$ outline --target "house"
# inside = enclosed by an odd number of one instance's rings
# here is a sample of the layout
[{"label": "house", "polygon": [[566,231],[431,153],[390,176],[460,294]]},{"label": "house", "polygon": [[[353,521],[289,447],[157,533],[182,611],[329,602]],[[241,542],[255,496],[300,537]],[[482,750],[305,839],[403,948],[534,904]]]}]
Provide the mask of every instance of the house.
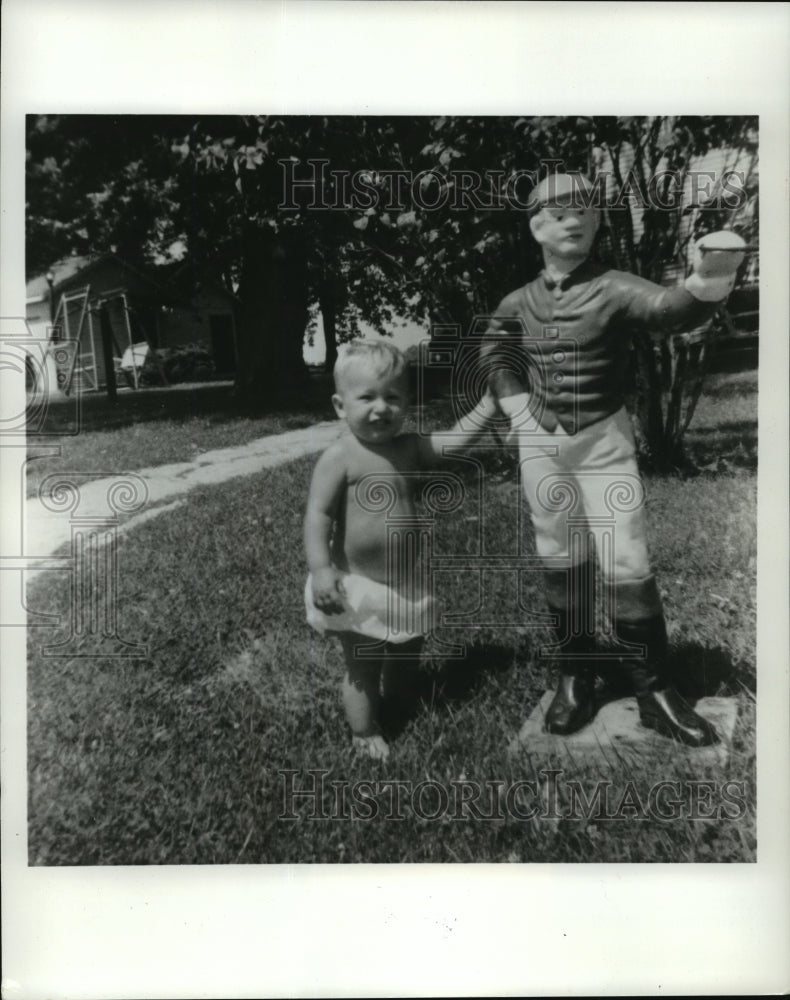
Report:
[{"label": "house", "polygon": [[[188,260],[176,264],[144,268],[133,266],[110,251],[92,258],[72,257],[55,263],[47,274],[37,276],[27,283],[27,319],[34,333],[45,334],[51,345],[61,344],[57,351],[60,388],[69,393],[76,385],[85,390],[97,390],[106,386],[107,376],[102,339],[102,322],[106,327],[116,368],[123,357],[152,356],[161,365],[175,349],[209,358],[217,375],[232,375],[236,369],[235,297]],[[138,367],[129,367],[132,385],[138,386]],[[145,345],[145,350],[132,349],[134,345]]]},{"label": "house", "polygon": [[234,317],[235,296],[215,282],[211,276],[187,259],[174,265],[164,265],[156,268],[155,272],[170,300],[160,311],[158,330],[160,339],[156,346],[165,350],[199,343],[210,352],[217,375],[233,375],[236,370],[236,333]]}]

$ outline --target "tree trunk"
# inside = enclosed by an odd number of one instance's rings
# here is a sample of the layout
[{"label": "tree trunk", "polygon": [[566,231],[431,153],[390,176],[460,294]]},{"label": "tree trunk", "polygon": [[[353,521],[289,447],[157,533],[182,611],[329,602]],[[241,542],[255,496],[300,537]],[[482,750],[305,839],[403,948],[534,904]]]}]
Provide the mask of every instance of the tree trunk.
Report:
[{"label": "tree trunk", "polygon": [[290,230],[279,232],[251,225],[244,235],[244,253],[239,290],[241,305],[239,312],[237,393],[246,403],[266,405],[270,400],[284,402],[305,392],[308,378],[303,358],[303,341],[308,318],[308,292],[306,250],[300,233]]},{"label": "tree trunk", "polygon": [[644,465],[653,471],[662,473],[682,471],[687,472],[693,468],[684,448],[684,437],[693,416],[701,391],[712,343],[711,334],[706,334],[700,342],[693,345],[665,340],[658,346],[652,343],[648,334],[642,333],[635,338],[636,386],[633,409],[638,419],[637,438],[641,458]]},{"label": "tree trunk", "polygon": [[325,371],[332,373],[336,361],[338,352],[337,339],[337,306],[335,294],[329,283],[325,283],[321,288],[319,294],[319,304],[322,316],[326,349],[325,366]]}]

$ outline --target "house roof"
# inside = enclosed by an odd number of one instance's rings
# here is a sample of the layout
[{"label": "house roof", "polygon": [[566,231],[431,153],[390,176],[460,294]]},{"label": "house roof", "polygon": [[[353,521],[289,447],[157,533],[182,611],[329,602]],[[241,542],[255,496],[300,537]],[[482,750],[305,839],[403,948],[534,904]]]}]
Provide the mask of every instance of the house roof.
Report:
[{"label": "house roof", "polygon": [[[50,269],[53,276],[53,290],[58,290],[65,286],[74,284],[77,277],[81,277],[101,263],[112,261],[120,267],[136,274],[159,291],[164,297],[188,299],[200,284],[209,285],[231,299],[236,298],[200,266],[187,260],[143,269],[130,264],[111,251],[92,256],[73,256],[54,263]],[[26,297],[29,302],[40,301],[49,295],[49,284],[44,273],[35,277],[26,283]]]},{"label": "house roof", "polygon": [[[158,285],[155,279],[144,271],[130,264],[111,251],[107,251],[93,256],[74,256],[60,260],[51,266],[50,271],[53,276],[53,290],[57,290],[68,284],[73,284],[76,277],[81,276],[103,263],[114,262],[120,268],[131,271],[144,279],[148,283]],[[45,274],[37,276],[26,284],[26,293],[29,300],[39,298],[48,294],[49,284]]]},{"label": "house roof", "polygon": [[[53,276],[53,288],[67,280],[97,259],[87,256],[72,256],[58,261],[51,265],[50,270]],[[47,296],[49,292],[49,284],[45,274],[35,276],[26,283],[26,299],[31,300],[38,300]]]}]

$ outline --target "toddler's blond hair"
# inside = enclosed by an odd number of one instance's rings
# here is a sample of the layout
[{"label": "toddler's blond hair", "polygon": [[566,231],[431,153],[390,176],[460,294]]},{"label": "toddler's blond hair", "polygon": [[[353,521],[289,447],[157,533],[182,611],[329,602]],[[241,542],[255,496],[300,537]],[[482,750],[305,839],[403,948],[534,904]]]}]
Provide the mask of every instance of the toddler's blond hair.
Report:
[{"label": "toddler's blond hair", "polygon": [[333,372],[336,391],[340,391],[344,378],[355,368],[364,368],[375,373],[378,378],[389,376],[396,379],[401,377],[407,372],[407,362],[402,352],[394,345],[385,341],[359,340],[350,343],[341,348]]}]

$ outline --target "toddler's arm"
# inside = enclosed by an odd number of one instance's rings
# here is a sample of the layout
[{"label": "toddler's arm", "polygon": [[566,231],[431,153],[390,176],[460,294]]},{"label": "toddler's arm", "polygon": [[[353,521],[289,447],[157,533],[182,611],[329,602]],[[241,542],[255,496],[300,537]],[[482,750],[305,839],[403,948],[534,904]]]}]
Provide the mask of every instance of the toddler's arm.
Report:
[{"label": "toddler's arm", "polygon": [[340,613],[344,610],[339,571],[332,565],[329,541],[345,482],[345,466],[340,445],[332,445],[320,458],[313,472],[304,524],[304,541],[308,565],[312,576],[313,599],[316,607],[325,613]]},{"label": "toddler's arm", "polygon": [[420,438],[418,444],[422,465],[429,465],[465,450],[493,424],[498,412],[497,400],[489,387],[485,394],[474,408],[458,420],[450,430],[442,432],[435,432],[426,437]]},{"label": "toddler's arm", "polygon": [[504,439],[506,443],[515,440],[511,435],[521,432],[535,432],[538,428],[537,421],[531,413],[529,407],[530,398],[528,385],[508,369],[503,368],[495,371],[490,377],[489,383],[501,412],[508,418],[509,430]]},{"label": "toddler's arm", "polygon": [[524,331],[519,314],[519,299],[517,291],[505,297],[499,305],[494,315],[489,317],[487,330],[484,335],[479,357],[481,365],[490,372],[488,383],[500,410],[508,419],[512,426],[515,417],[520,425],[530,419],[528,406],[530,389],[529,382],[512,371],[513,350],[520,354],[522,350],[520,344]]}]

